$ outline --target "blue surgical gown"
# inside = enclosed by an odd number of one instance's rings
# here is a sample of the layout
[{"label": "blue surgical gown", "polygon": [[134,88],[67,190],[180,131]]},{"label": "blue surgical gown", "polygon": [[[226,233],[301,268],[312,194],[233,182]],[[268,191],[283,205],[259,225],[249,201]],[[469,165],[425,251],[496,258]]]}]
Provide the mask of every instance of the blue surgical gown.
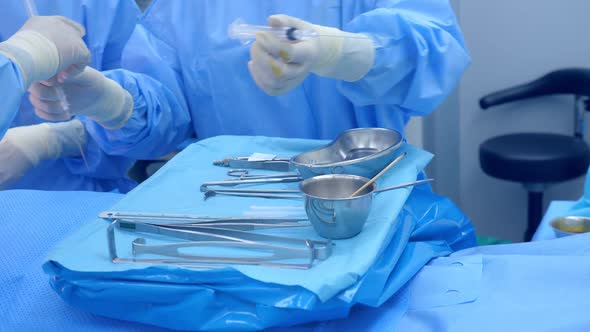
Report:
[{"label": "blue surgical gown", "polygon": [[18,66],[5,56],[0,54],[0,81],[1,87],[0,94],[0,98],[3,102],[4,106],[0,111],[0,140],[2,138],[11,124],[18,111],[24,91],[22,75]]},{"label": "blue surgical gown", "polygon": [[[53,1],[35,1],[40,15],[59,15],[67,17],[82,24],[86,30],[85,41],[92,55],[90,66],[100,71],[119,67],[123,48],[133,30],[139,11],[133,0],[85,0],[79,1],[55,0]],[[44,161],[37,167],[28,172],[12,189],[75,190],[110,191],[115,190],[126,192],[135,185],[126,175],[133,162],[131,158],[120,156],[108,156],[88,134],[84,154],[88,162],[88,168],[81,158],[68,158]],[[3,94],[11,94],[10,98],[15,100],[4,105],[1,120],[6,123],[17,113],[11,124],[0,123],[0,128],[32,125],[45,121],[36,116],[28,98],[22,99],[23,89],[19,78],[19,91],[14,91],[17,85],[15,78],[10,73],[12,65],[3,56],[0,60],[0,82]],[[0,41],[4,41],[17,32],[27,19],[28,15],[22,0],[7,0],[2,2],[2,18],[0,22]],[[10,75],[11,79],[5,79],[6,75]],[[14,112],[18,108],[20,103],[20,111]]]},{"label": "blue surgical gown", "polygon": [[[126,126],[114,133],[105,131],[96,124],[86,123],[89,132],[107,153],[144,158],[157,157],[173,149],[189,136],[201,139],[222,134],[271,136],[324,139],[333,139],[342,131],[357,127],[385,127],[402,131],[410,116],[428,114],[440,104],[454,87],[470,61],[461,33],[451,7],[447,0],[330,0],[320,1],[228,0],[160,1],[156,0],[140,20],[123,53],[122,65],[125,69],[107,74],[131,92],[134,99],[136,111]],[[254,24],[266,24],[267,16],[279,13],[287,14],[317,24],[369,35],[375,42],[375,61],[368,74],[359,81],[347,82],[311,75],[298,87],[286,94],[277,97],[269,96],[256,86],[248,71],[249,46],[228,38],[227,28],[237,17]]]}]

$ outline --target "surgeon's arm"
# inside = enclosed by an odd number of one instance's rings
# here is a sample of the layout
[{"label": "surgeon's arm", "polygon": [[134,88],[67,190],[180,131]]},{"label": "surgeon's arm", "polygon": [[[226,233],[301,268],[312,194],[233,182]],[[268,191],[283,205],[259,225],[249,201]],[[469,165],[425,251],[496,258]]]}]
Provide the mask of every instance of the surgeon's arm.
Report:
[{"label": "surgeon's arm", "polygon": [[[280,95],[288,92],[303,82],[310,73],[338,81],[339,91],[358,106],[373,105],[394,105],[410,114],[428,114],[445,98],[455,85],[470,60],[454,15],[447,0],[380,0],[371,5],[372,10],[355,17],[341,30],[337,28],[315,25],[297,18],[284,15],[273,15],[267,20],[270,26],[282,28],[294,28],[300,31],[314,31],[317,37],[300,39],[296,42],[282,40],[269,33],[259,33],[250,50],[251,60],[248,64],[251,75],[258,86],[270,95]],[[359,1],[361,5],[371,1]]]},{"label": "surgeon's arm", "polygon": [[428,114],[441,103],[452,90],[470,62],[470,58],[465,47],[462,35],[451,7],[447,0],[382,0],[377,2],[378,8],[360,15],[344,26],[344,30],[367,35],[372,39],[375,47],[373,64],[369,71],[359,80],[352,82],[339,82],[339,90],[353,102],[358,105],[381,104],[396,104],[411,114],[420,115]]},{"label": "surgeon's arm", "polygon": [[[81,1],[83,14],[85,18],[84,23],[88,34],[87,39],[89,43],[98,42],[99,46],[104,40],[104,49],[95,49],[91,63],[93,67],[105,70],[121,68],[121,58],[123,49],[135,27],[137,18],[141,13],[134,1],[118,0],[105,0],[103,1]],[[64,158],[65,164],[72,174],[78,174],[101,179],[119,179],[127,176],[128,170],[134,164],[134,159],[119,155],[107,155],[97,141],[86,131],[87,140],[83,147],[83,151],[80,155]],[[91,122],[87,119],[82,119],[87,125]],[[90,130],[95,131],[95,127],[91,126]],[[100,145],[105,146],[104,141]]]},{"label": "surgeon's arm", "polygon": [[36,115],[50,120],[54,114],[61,114],[64,110],[54,87],[59,86],[67,97],[71,114],[77,116],[83,123],[89,136],[106,154],[136,159],[153,159],[171,153],[189,134],[190,119],[187,110],[178,101],[173,93],[165,86],[151,77],[121,69],[103,72],[88,67],[81,73],[64,78],[63,83],[47,82],[34,83],[30,89],[30,101],[35,107]]},{"label": "surgeon's arm", "polygon": [[2,104],[0,112],[0,138],[4,135],[7,129],[11,124],[18,109],[23,95],[32,82],[48,79],[62,71],[74,72],[87,64],[90,58],[90,54],[82,39],[85,33],[84,28],[74,22],[59,16],[38,16],[30,19],[11,37],[0,44],[0,90]]},{"label": "surgeon's arm", "polygon": [[129,118],[121,128],[109,128],[98,122],[87,117],[83,120],[89,134],[106,153],[113,155],[119,155],[141,160],[155,159],[170,153],[188,137],[190,132],[190,117],[187,109],[165,85],[146,75],[131,72],[127,70],[120,69],[105,72],[106,77],[116,82],[132,97],[132,111]]},{"label": "surgeon's arm", "polygon": [[0,100],[2,100],[2,106],[0,106],[0,140],[11,125],[16,114],[18,112],[24,91],[23,82],[20,71],[16,65],[8,58],[0,54]]},{"label": "surgeon's arm", "polygon": [[[108,154],[143,160],[155,159],[172,152],[192,134],[191,121],[187,104],[184,97],[182,79],[175,63],[169,63],[177,59],[176,50],[154,36],[140,24],[138,24],[124,50],[122,62],[123,69],[118,69],[101,73],[88,67],[79,75],[68,78],[62,85],[63,90],[67,96],[73,112],[77,112],[84,123],[89,136]],[[61,112],[61,103],[57,102],[51,87],[36,83],[31,89],[31,100],[39,116],[50,120],[51,114]]]}]

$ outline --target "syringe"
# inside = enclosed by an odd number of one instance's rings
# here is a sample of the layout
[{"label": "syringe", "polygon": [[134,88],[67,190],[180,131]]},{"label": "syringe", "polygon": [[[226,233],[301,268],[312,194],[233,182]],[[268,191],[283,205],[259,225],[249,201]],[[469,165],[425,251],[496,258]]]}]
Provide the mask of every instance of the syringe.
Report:
[{"label": "syringe", "polygon": [[[55,86],[54,88],[60,103],[64,111],[65,119],[63,120],[71,119],[72,117],[69,111],[69,104],[63,88],[59,86]],[[38,15],[38,11],[36,6],[33,0],[23,0],[24,5],[29,17],[30,18]],[[81,155],[81,156],[87,169],[89,169],[88,163],[84,153],[83,147],[79,143],[78,145]]]},{"label": "syringe", "polygon": [[237,39],[246,44],[256,39],[256,34],[260,32],[264,32],[272,34],[277,38],[286,41],[301,41],[319,37],[318,33],[312,30],[302,30],[292,27],[276,27],[246,24],[243,20],[237,19],[228,27],[228,34],[231,39]]},{"label": "syringe", "polygon": [[367,36],[355,36],[355,34],[341,34],[319,33],[313,30],[305,30],[292,27],[273,27],[265,25],[260,25],[248,24],[241,19],[237,19],[230,25],[227,31],[230,39],[239,39],[244,44],[248,44],[256,39],[256,34],[260,32],[270,33],[280,40],[293,42],[312,39],[320,37],[325,38],[336,38],[359,39],[367,39]]}]

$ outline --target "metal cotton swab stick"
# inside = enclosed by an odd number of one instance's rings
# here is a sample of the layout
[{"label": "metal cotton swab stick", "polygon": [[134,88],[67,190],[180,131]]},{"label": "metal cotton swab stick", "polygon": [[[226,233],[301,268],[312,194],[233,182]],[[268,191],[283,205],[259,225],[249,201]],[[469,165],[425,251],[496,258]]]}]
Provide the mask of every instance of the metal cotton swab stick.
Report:
[{"label": "metal cotton swab stick", "polygon": [[348,198],[352,198],[356,196],[360,193],[365,189],[371,185],[380,177],[392,167],[401,161],[407,154],[407,152],[405,152],[396,158],[388,165],[381,171],[370,180],[358,189],[352,194]]}]

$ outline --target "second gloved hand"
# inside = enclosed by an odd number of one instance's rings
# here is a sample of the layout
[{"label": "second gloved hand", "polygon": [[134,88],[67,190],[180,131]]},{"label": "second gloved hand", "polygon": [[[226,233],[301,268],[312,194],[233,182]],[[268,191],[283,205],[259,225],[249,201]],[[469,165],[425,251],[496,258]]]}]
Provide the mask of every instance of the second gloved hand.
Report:
[{"label": "second gloved hand", "polygon": [[256,41],[250,49],[251,59],[248,65],[251,74],[257,85],[269,95],[278,95],[286,93],[303,82],[310,72],[320,76],[351,82],[359,80],[367,74],[373,64],[374,58],[374,47],[372,39],[365,35],[346,32],[333,28],[315,25],[286,15],[276,15],[268,17],[269,26],[276,27],[289,27],[301,30],[313,31],[319,36],[299,41],[289,41],[281,40],[269,33],[264,32],[257,35]]},{"label": "second gloved hand", "polygon": [[133,110],[133,100],[130,94],[117,83],[107,78],[100,72],[87,66],[82,73],[69,77],[65,76],[62,83],[58,83],[53,80],[34,83],[30,89],[30,100],[33,105],[38,116],[48,120],[59,120],[62,114],[66,111],[54,86],[61,86],[68,102],[70,115],[84,115],[108,129],[117,129],[125,125]]},{"label": "second gloved hand", "polygon": [[8,130],[2,140],[0,140],[0,190],[8,189],[30,170],[38,165],[41,161],[48,160],[53,160],[66,157],[76,157],[81,155],[80,147],[86,146],[86,135],[83,124],[78,120],[71,120],[71,121],[59,123],[50,123],[12,128]]},{"label": "second gloved hand", "polygon": [[0,43],[0,53],[6,56],[18,65],[22,74],[25,91],[34,81],[46,80],[63,71],[73,73],[80,72],[90,60],[90,53],[82,39],[85,33],[84,27],[62,16],[36,16],[31,18],[23,25],[19,31],[4,42]]}]

